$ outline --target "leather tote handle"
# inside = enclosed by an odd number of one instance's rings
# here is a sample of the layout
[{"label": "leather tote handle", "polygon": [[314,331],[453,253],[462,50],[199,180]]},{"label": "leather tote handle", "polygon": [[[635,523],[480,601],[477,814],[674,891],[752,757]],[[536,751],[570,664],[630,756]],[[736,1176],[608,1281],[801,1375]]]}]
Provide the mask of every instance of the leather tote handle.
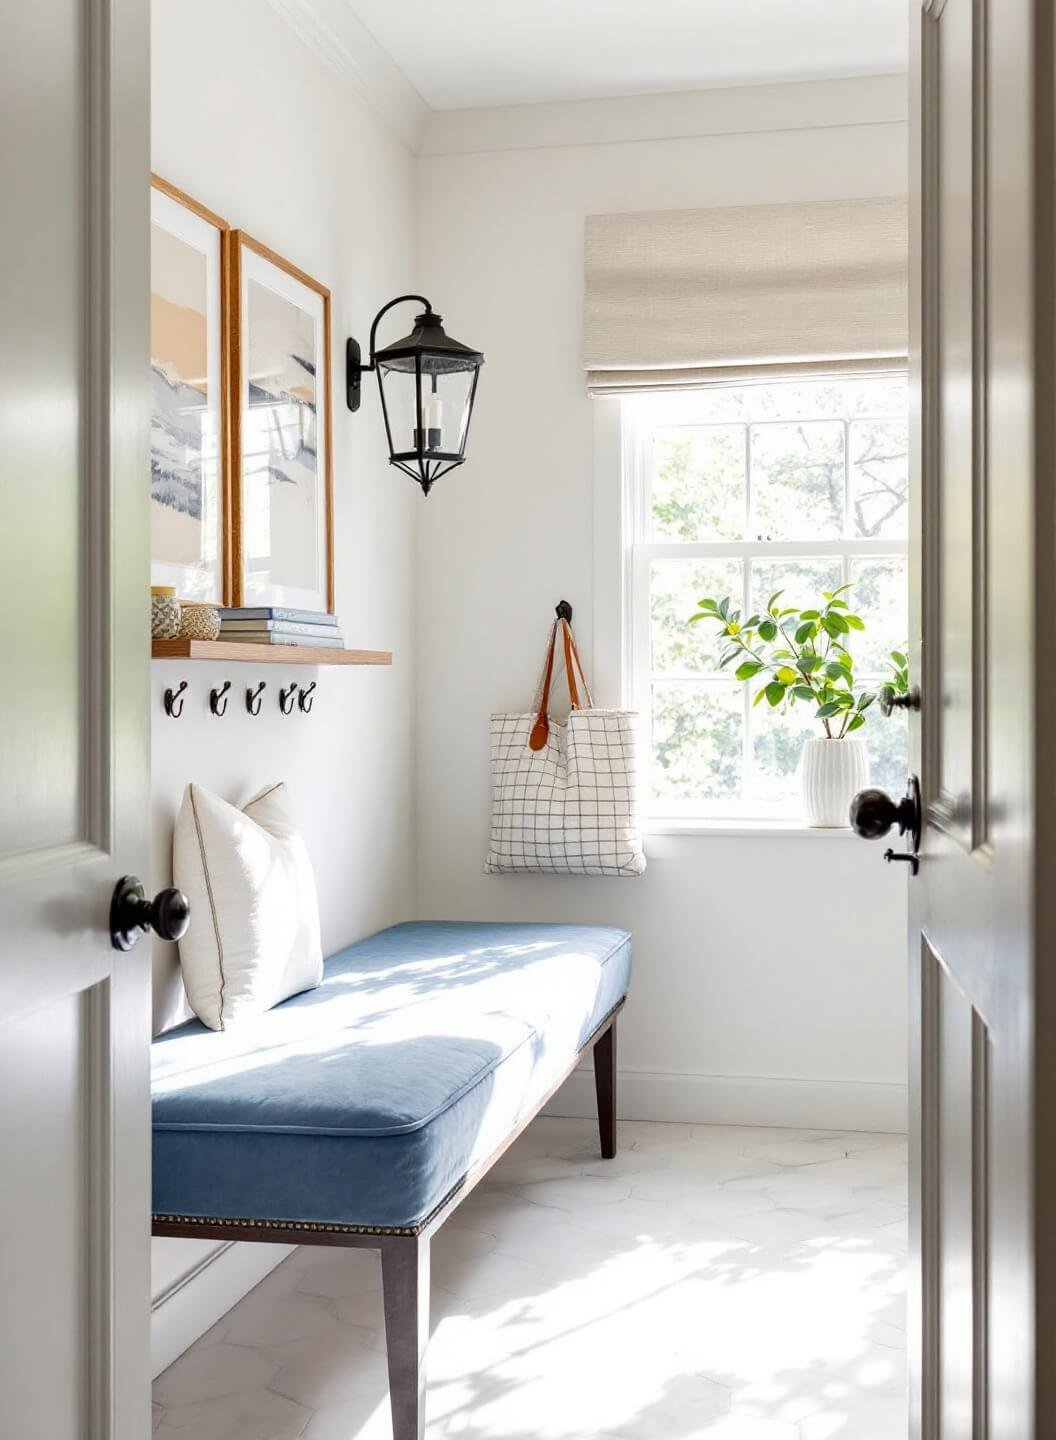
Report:
[{"label": "leather tote handle", "polygon": [[559,623],[563,625],[566,669],[573,709],[584,708],[580,704],[575,687],[575,671],[578,671],[586,703],[585,708],[594,708],[594,702],[572,629],[569,622],[563,620]]},{"label": "leather tote handle", "polygon": [[549,733],[549,722],[548,713],[554,668],[558,627],[561,626],[566,676],[573,710],[581,708],[576,678],[577,669],[588,707],[593,708],[593,701],[571,627],[565,619],[555,620],[551,628],[541,684],[537,692],[538,698],[536,717],[529,739],[529,748],[536,752],[546,747]]}]

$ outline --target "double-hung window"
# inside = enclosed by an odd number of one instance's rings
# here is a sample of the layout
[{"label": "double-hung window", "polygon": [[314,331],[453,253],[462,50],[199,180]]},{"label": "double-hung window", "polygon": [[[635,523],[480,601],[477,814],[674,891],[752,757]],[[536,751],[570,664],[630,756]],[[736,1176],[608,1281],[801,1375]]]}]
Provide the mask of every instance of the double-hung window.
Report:
[{"label": "double-hung window", "polygon": [[[783,591],[783,603],[806,608],[824,592],[849,584],[848,598],[867,628],[848,637],[858,679],[877,689],[889,675],[890,653],[904,651],[907,637],[907,427],[905,374],[895,371],[730,383],[663,393],[628,394],[621,398],[627,569],[625,625],[630,642],[630,687],[641,716],[646,819],[702,821],[795,819],[798,814],[797,766],[804,739],[823,733],[807,702],[777,709],[752,703],[759,685],[740,683],[719,666],[715,624],[688,622],[701,597],[730,598],[745,615],[766,607],[774,592]],[[873,782],[897,794],[906,776],[906,728],[898,713],[884,720],[874,704],[858,737],[868,744]]]}]

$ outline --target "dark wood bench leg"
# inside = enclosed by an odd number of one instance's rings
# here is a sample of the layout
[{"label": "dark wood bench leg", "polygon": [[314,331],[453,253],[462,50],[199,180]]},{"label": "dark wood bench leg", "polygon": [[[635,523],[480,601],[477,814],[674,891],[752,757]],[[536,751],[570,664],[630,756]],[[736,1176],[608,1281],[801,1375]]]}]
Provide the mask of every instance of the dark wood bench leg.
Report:
[{"label": "dark wood bench leg", "polygon": [[616,1019],[594,1044],[593,1056],[602,1158],[614,1158],[616,1154],[616,1075],[617,1053],[616,1032]]},{"label": "dark wood bench leg", "polygon": [[426,1354],[430,1321],[430,1239],[423,1237],[401,1237],[389,1238],[381,1250],[384,1307],[393,1440],[425,1440],[425,1419]]}]

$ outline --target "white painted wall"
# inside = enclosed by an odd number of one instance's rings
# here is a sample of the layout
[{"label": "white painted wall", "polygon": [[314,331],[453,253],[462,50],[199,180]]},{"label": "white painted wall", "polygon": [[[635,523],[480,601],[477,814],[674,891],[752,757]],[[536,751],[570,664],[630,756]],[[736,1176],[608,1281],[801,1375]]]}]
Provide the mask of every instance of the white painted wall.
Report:
[{"label": "white painted wall", "polygon": [[[157,172],[323,281],[332,289],[337,608],[348,645],[393,650],[393,668],[281,672],[275,668],[155,662],[153,669],[154,888],[168,882],[172,819],[187,781],[197,780],[237,803],[265,782],[285,778],[315,866],[326,952],[414,913],[413,747],[415,534],[420,493],[387,466],[380,413],[370,396],[355,418],[346,411],[342,396],[344,337],[365,334],[377,307],[413,281],[414,161],[409,149],[354,99],[348,86],[301,43],[272,7],[255,0],[153,0],[152,164]],[[234,1247],[212,1273],[213,1299],[198,1281],[180,1290],[180,1279],[216,1247],[172,1240],[155,1246],[155,1295],[170,1295],[155,1316],[157,1361],[166,1363],[277,1258],[263,1247]],[[170,1024],[184,1012],[174,947],[157,945],[154,954],[157,1026]],[[281,717],[276,699],[280,683],[319,681],[312,714]],[[160,707],[163,688],[186,677],[192,687],[182,719],[168,719]],[[241,700],[244,686],[260,677],[269,680],[262,716],[250,719]],[[225,718],[208,714],[209,687],[232,679],[234,692]],[[221,1270],[233,1276],[225,1290],[214,1283]]]},{"label": "white painted wall", "polygon": [[[623,1113],[662,1118],[897,1128],[903,1123],[906,1079],[904,975],[906,877],[882,865],[879,850],[851,838],[658,837],[650,842],[650,869],[641,880],[484,877],[481,867],[488,825],[488,715],[494,709],[529,708],[547,624],[559,597],[571,600],[600,705],[619,703],[615,508],[618,502],[617,465],[603,466],[595,497],[592,409],[580,371],[584,216],[593,213],[896,194],[906,188],[907,132],[875,90],[845,87],[825,126],[800,87],[760,91],[729,133],[604,144],[606,116],[591,108],[594,144],[560,145],[544,119],[491,112],[427,134],[425,148],[467,152],[426,154],[420,161],[419,281],[458,337],[486,351],[467,466],[431,494],[421,517],[418,618],[418,903],[421,916],[599,921],[624,925],[635,933],[636,978],[620,1037]],[[567,1112],[590,1112],[589,1088],[583,1075],[574,1077],[558,1103]],[[823,931],[813,917],[825,892],[831,897]],[[509,137],[535,134],[535,148],[508,148]]]}]

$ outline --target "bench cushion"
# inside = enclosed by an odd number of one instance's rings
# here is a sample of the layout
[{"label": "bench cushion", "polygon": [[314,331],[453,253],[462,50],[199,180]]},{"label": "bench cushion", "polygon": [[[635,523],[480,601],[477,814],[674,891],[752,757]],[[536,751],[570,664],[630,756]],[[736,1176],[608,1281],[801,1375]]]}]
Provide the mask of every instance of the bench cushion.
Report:
[{"label": "bench cushion", "polygon": [[157,1038],[153,1045],[153,1207],[156,1214],[409,1228],[427,1217],[474,1164],[489,1157],[521,1119],[530,1114],[606,1016],[624,999],[630,976],[630,936],[609,927],[536,924],[415,922],[389,928],[330,957],[322,984],[229,1032],[213,1032],[194,1020]]}]

